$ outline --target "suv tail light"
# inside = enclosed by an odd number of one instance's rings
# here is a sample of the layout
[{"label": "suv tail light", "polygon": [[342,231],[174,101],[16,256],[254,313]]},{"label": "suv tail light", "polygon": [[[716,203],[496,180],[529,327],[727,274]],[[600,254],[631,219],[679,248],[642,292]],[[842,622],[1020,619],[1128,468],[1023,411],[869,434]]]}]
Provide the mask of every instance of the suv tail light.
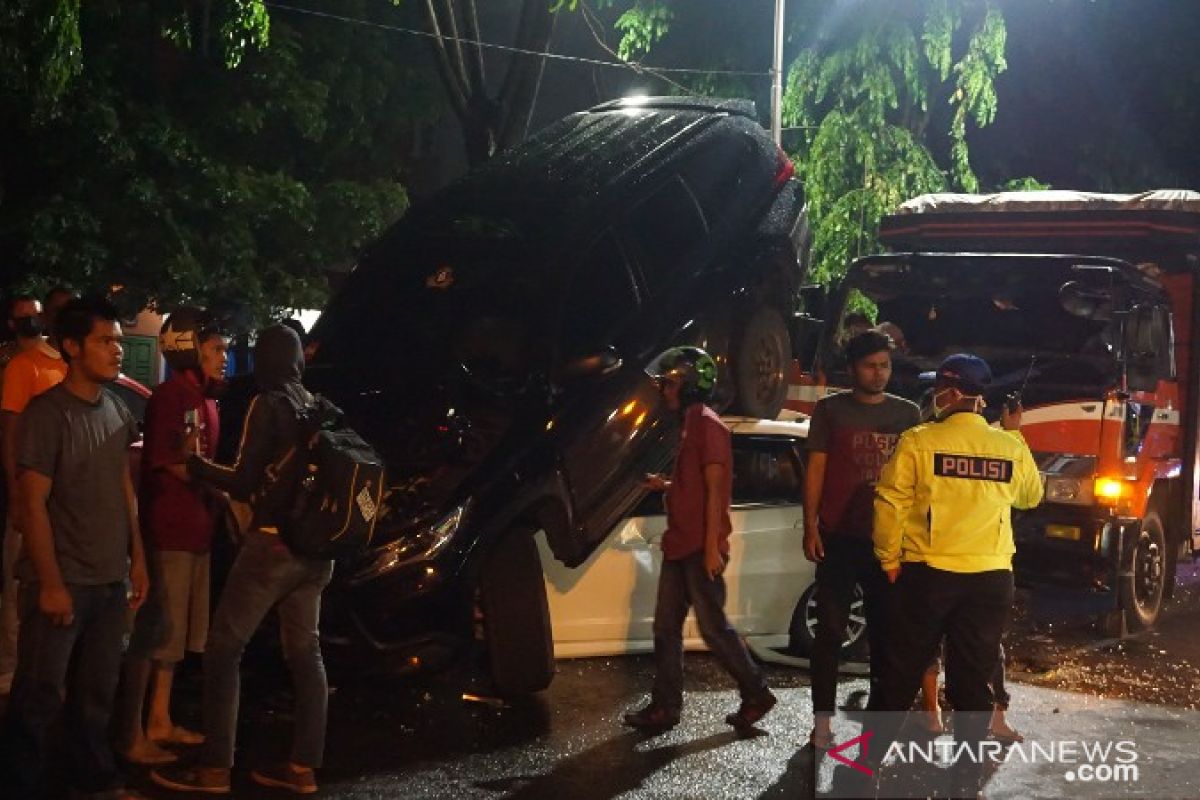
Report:
[{"label": "suv tail light", "polygon": [[783,149],[777,145],[776,172],[774,179],[774,188],[778,189],[784,185],[794,174],[795,170],[794,164]]}]

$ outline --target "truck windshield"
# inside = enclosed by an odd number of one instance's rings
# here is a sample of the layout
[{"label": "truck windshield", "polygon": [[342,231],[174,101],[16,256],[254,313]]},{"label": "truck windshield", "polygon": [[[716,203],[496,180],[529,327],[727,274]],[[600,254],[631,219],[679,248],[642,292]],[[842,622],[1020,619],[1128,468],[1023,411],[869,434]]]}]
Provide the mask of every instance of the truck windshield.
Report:
[{"label": "truck windshield", "polygon": [[[1067,263],[1006,263],[1003,269],[990,263],[970,263],[965,259],[954,265],[943,264],[925,271],[919,266],[904,276],[860,274],[851,277],[851,284],[878,305],[878,323],[891,323],[884,328],[899,342],[894,358],[892,391],[917,399],[928,386],[919,380],[919,373],[934,370],[945,356],[958,352],[971,352],[989,361],[995,377],[994,394],[1003,395],[1021,385],[1029,373],[1025,403],[1094,397],[1117,378],[1116,327],[1112,320],[1087,318],[1069,314],[1060,303],[1059,288],[1072,277]],[[1030,372],[1032,356],[1038,360]]]}]

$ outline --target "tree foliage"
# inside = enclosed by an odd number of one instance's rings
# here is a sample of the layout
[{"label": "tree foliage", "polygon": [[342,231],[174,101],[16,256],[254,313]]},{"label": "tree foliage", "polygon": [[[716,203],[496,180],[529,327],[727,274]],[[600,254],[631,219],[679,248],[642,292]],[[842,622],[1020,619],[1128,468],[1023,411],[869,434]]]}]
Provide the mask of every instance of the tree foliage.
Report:
[{"label": "tree foliage", "polygon": [[880,218],[905,200],[920,193],[944,190],[978,191],[980,185],[970,162],[969,136],[971,129],[991,124],[997,110],[996,78],[1005,68],[1006,27],[1001,13],[985,0],[866,0],[844,4],[810,0],[788,5],[798,21],[791,31],[803,48],[790,66],[784,104],[784,124],[799,130],[792,140],[794,157],[808,193],[814,233],[813,278],[827,280],[840,274],[852,258],[879,248],[875,236]]},{"label": "tree foliage", "polygon": [[[58,282],[86,290],[120,288],[134,306],[147,299],[167,306],[182,300],[219,305],[245,303],[262,317],[278,308],[319,306],[327,290],[326,270],[349,260],[356,250],[402,213],[408,202],[400,172],[406,143],[431,100],[427,82],[397,59],[395,39],[372,29],[298,15],[269,18],[257,0],[90,0],[23,0],[5,10],[0,28],[0,66],[6,78],[5,126],[20,143],[21,160],[4,163],[0,234],[9,287],[39,290]],[[367,19],[390,10],[364,0],[347,4]],[[16,33],[41,30],[43,35],[14,40]]]}]

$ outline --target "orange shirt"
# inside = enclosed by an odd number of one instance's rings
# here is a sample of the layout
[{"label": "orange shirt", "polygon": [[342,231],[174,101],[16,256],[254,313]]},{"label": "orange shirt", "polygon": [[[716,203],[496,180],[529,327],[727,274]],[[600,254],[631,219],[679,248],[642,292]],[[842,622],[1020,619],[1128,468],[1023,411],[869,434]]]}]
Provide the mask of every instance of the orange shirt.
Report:
[{"label": "orange shirt", "polygon": [[57,352],[44,343],[15,355],[4,370],[3,390],[0,399],[0,409],[18,414],[23,412],[31,399],[61,382],[67,373],[67,364]]}]

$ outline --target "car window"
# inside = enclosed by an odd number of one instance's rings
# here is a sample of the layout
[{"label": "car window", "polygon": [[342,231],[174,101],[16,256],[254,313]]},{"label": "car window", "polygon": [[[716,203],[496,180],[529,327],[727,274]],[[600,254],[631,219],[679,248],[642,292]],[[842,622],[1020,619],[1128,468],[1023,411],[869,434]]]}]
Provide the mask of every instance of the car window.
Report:
[{"label": "car window", "polygon": [[707,233],[707,226],[695,198],[680,178],[676,176],[635,207],[626,220],[626,235],[636,248],[637,264],[643,284],[651,296],[656,295],[667,286],[677,267],[684,263],[689,252],[704,241]]},{"label": "car window", "polygon": [[619,243],[611,232],[607,232],[587,247],[583,257],[573,270],[563,308],[563,340],[568,354],[580,355],[612,343],[613,333],[638,306],[638,297],[628,262]]},{"label": "car window", "polygon": [[799,505],[802,497],[802,468],[796,445],[792,440],[768,437],[735,436],[733,440],[733,505]]}]

